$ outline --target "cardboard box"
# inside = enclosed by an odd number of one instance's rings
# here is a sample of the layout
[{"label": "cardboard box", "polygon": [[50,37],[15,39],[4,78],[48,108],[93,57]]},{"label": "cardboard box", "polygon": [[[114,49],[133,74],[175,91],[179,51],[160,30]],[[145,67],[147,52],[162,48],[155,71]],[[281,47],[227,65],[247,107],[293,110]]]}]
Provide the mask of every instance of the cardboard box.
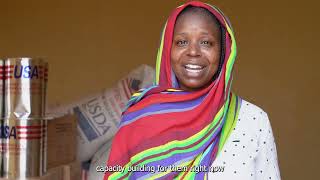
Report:
[{"label": "cardboard box", "polygon": [[48,121],[47,138],[47,164],[49,169],[62,165],[71,163],[76,160],[77,142],[77,119],[75,115],[67,115],[62,117],[53,119]]},{"label": "cardboard box", "polygon": [[[39,177],[27,178],[28,179],[21,178],[24,180],[64,180],[63,173],[63,168],[59,167],[58,167],[51,169],[47,171],[47,173],[43,176]],[[19,180],[19,178],[15,179],[0,178],[0,180]]]},{"label": "cardboard box", "polygon": [[57,168],[53,168],[48,171],[45,175],[40,177],[29,178],[26,180],[63,180],[63,168],[59,167],[55,167]]},{"label": "cardboard box", "polygon": [[76,161],[76,162],[66,165],[63,166],[63,180],[80,180],[81,178],[81,163]]}]

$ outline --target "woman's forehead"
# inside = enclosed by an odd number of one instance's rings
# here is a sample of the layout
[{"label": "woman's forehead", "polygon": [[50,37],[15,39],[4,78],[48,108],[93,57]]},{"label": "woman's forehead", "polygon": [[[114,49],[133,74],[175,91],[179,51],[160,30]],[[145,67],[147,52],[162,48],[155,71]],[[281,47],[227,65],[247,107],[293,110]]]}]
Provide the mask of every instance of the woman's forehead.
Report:
[{"label": "woman's forehead", "polygon": [[188,15],[189,19],[191,17],[200,17],[204,19],[209,22],[213,22],[216,26],[220,26],[220,24],[218,20],[213,13],[212,14],[209,10],[202,7],[188,6],[182,10],[177,17],[176,22],[183,17]]},{"label": "woman's forehead", "polygon": [[213,20],[212,17],[209,16],[203,13],[203,11],[195,11],[197,12],[192,11],[188,11],[188,12],[181,14],[178,17],[175,24],[174,31],[176,34],[179,30],[179,33],[182,33],[187,30],[197,29],[201,28],[208,33],[217,32],[219,32],[220,28],[220,26],[217,20]]}]

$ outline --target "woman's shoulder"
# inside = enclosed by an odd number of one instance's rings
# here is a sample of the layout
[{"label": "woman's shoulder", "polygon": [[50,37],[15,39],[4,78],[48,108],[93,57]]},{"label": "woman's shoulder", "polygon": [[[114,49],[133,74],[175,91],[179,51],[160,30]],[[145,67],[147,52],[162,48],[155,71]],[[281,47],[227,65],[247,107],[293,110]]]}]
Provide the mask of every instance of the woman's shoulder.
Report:
[{"label": "woman's shoulder", "polygon": [[243,111],[243,113],[247,113],[260,114],[267,114],[262,108],[257,105],[252,103],[247,100],[243,99],[241,99],[241,104],[240,111]]},{"label": "woman's shoulder", "polygon": [[263,129],[268,130],[271,128],[270,123],[268,116],[268,114],[260,107],[246,100],[242,99],[241,104],[241,105],[238,117],[238,121],[237,123],[242,125],[242,127],[255,132],[256,133],[263,130]]},{"label": "woman's shoulder", "polygon": [[238,139],[244,143],[244,146],[250,148],[255,151],[255,150],[260,149],[262,144],[268,139],[271,141],[275,140],[274,139],[271,124],[268,117],[267,113],[260,107],[246,100],[241,100],[241,104],[239,113],[237,121],[234,130],[233,128],[233,133],[230,135],[231,139],[235,139],[238,140]]}]

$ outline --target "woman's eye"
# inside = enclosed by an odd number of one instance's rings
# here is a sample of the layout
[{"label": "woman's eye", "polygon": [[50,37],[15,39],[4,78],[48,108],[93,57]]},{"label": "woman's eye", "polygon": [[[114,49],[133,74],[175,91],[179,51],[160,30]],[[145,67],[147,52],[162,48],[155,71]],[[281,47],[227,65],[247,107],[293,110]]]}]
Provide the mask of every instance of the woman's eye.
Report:
[{"label": "woman's eye", "polygon": [[206,45],[210,45],[212,44],[208,41],[202,41],[201,44]]},{"label": "woman's eye", "polygon": [[177,43],[177,45],[182,46],[187,44],[187,41],[185,40],[178,40]]}]

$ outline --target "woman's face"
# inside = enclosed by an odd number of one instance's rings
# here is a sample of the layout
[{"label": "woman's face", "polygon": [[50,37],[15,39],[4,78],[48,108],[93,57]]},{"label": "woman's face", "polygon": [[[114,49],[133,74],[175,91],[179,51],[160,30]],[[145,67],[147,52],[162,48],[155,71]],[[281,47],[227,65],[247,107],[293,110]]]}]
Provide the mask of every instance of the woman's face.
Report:
[{"label": "woman's face", "polygon": [[221,43],[220,37],[221,35],[220,30],[216,23],[208,16],[198,13],[188,13],[180,15],[175,24],[173,40],[171,51],[171,64],[174,72],[179,82],[181,90],[192,91],[201,89],[210,84],[216,72],[217,72],[220,59],[220,53]]}]

